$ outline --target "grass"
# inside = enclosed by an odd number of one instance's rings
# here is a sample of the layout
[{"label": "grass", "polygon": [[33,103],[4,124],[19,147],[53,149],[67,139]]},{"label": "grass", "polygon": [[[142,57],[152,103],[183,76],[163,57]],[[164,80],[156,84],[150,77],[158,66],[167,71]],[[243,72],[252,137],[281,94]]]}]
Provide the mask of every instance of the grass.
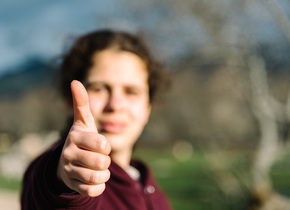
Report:
[{"label": "grass", "polygon": [[270,175],[272,180],[273,180],[273,186],[277,191],[286,196],[290,196],[290,154],[287,154],[284,158],[276,162],[272,168]]},{"label": "grass", "polygon": [[[139,157],[150,165],[160,186],[169,198],[174,209],[183,210],[190,210],[194,209],[201,210],[221,209],[226,210],[238,210],[243,209],[243,206],[246,202],[247,197],[243,195],[237,195],[230,196],[223,191],[217,181],[217,171],[214,170],[203,153],[193,153],[192,158],[182,161],[177,160],[169,151],[153,151],[151,149],[147,151],[145,150],[137,151],[135,156]],[[235,170],[240,166],[245,167],[245,163],[237,158],[235,158],[231,167]]]},{"label": "grass", "polygon": [[4,189],[14,191],[20,191],[21,185],[21,181],[18,179],[10,179],[6,177],[0,176],[0,189]]}]

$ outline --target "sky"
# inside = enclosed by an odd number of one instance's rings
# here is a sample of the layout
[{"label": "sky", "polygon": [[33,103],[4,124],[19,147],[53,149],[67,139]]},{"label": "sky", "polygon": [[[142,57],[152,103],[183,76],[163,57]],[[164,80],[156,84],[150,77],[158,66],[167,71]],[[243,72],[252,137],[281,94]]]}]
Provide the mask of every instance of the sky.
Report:
[{"label": "sky", "polygon": [[115,14],[117,10],[120,15],[122,15],[123,6],[118,4],[118,1],[113,2],[110,0],[88,0],[84,1],[74,0],[67,1],[53,0],[48,1],[30,0],[21,1],[19,0],[7,0],[0,3],[0,75],[7,69],[14,66],[23,61],[30,56],[49,57],[61,53],[65,40],[69,36],[81,34],[102,26],[97,20],[97,16],[111,16]]},{"label": "sky", "polygon": [[[30,57],[38,57],[46,59],[56,56],[62,53],[64,48],[70,37],[74,37],[99,28],[106,28],[123,29],[131,32],[150,31],[155,31],[156,25],[162,24],[169,12],[163,7],[153,6],[147,3],[145,4],[133,2],[128,5],[128,1],[116,0],[87,0],[83,1],[77,0],[71,0],[67,1],[63,0],[25,0],[25,2],[20,0],[5,0],[0,2],[0,76],[19,64],[24,62]],[[187,26],[188,20],[181,18],[174,20],[174,24],[164,24],[162,25],[166,38],[156,33],[155,41],[151,36],[153,42],[159,42],[160,45],[155,50],[160,51],[161,58],[173,56],[168,49],[174,48],[174,54],[184,50],[180,42],[176,42],[167,34],[172,34],[172,30],[179,32],[185,46],[186,46],[186,40],[190,41],[188,31],[195,29]]]},{"label": "sky", "polygon": [[[8,69],[12,69],[20,63],[24,62],[30,57],[50,58],[61,54],[69,37],[79,35],[98,28],[102,28],[106,27],[124,29],[132,32],[141,31],[147,31],[155,48],[161,59],[165,58],[169,60],[191,49],[189,46],[194,45],[192,40],[196,45],[205,43],[206,39],[202,34],[202,28],[194,18],[184,15],[172,16],[170,5],[164,6],[155,2],[150,4],[151,0],[145,3],[142,1],[132,1],[128,4],[129,1],[123,0],[86,0],[82,1],[78,0],[24,0],[4,0],[0,2],[0,76],[4,74]],[[252,16],[257,23],[254,28],[261,28],[268,17],[262,7],[255,8],[251,5],[248,16]],[[274,36],[273,30],[268,25],[258,32],[262,36]],[[235,21],[239,18],[237,14],[233,14],[231,20]],[[261,20],[256,15],[260,13],[264,13]],[[154,33],[160,30],[160,33]]]}]

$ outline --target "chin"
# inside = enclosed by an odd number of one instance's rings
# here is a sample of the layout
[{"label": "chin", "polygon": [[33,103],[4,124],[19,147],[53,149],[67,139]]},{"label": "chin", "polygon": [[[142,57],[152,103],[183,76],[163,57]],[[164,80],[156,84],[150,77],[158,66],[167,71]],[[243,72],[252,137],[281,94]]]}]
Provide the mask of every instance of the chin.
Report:
[{"label": "chin", "polygon": [[136,141],[130,140],[130,138],[123,136],[112,134],[103,134],[107,139],[110,143],[111,145],[112,151],[118,151],[123,150],[132,149]]}]

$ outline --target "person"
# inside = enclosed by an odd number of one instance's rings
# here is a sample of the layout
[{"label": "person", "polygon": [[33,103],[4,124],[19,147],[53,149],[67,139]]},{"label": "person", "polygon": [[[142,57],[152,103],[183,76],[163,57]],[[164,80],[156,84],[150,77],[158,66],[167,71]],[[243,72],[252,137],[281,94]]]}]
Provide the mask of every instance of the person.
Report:
[{"label": "person", "polygon": [[140,37],[124,31],[104,30],[98,30],[79,37],[64,56],[60,65],[60,88],[65,100],[69,106],[68,128],[63,133],[62,137],[46,151],[30,163],[24,175],[21,196],[21,210],[79,209],[94,210],[123,210],[127,209],[150,210],[166,210],[171,209],[170,203],[155,181],[150,170],[147,165],[140,161],[132,159],[132,152],[135,144],[147,123],[152,109],[152,104],[155,100],[158,92],[167,79],[165,68],[152,55]]}]

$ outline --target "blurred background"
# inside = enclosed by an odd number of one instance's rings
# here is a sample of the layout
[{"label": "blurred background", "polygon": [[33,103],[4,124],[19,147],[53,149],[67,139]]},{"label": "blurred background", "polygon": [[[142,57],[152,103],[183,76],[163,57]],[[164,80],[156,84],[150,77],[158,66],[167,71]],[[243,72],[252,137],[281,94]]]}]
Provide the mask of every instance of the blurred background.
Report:
[{"label": "blurred background", "polygon": [[57,91],[58,86],[56,67],[61,55],[76,37],[87,32],[101,28],[120,29],[142,34],[157,57],[166,63],[172,73],[173,79],[171,88],[154,107],[152,117],[139,142],[134,155],[144,160],[152,167],[161,187],[168,196],[174,209],[183,210],[228,210],[290,210],[290,151],[289,147],[290,109],[290,2],[286,0],[185,0],[179,1],[167,0],[134,1],[124,0],[48,1],[26,0],[24,4],[21,0],[7,0],[0,3],[0,205],[6,209],[14,210],[19,209],[18,197],[21,189],[21,177],[28,163],[49,145],[57,140],[66,120],[65,106]]}]

